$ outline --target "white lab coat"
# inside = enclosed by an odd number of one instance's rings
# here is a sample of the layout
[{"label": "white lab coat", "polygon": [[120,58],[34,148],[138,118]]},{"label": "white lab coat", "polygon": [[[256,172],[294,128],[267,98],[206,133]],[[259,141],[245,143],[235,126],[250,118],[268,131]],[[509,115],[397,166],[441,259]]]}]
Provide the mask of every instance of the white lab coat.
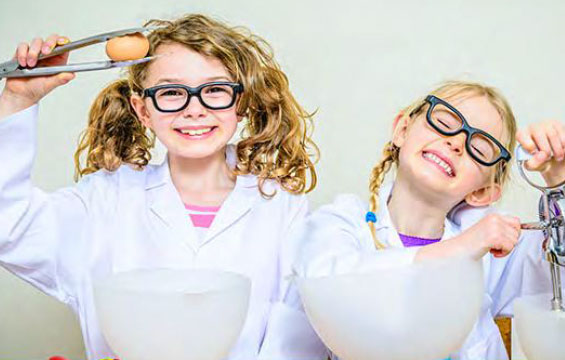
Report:
[{"label": "white lab coat", "polygon": [[[382,188],[376,226],[377,238],[390,248],[383,251],[376,250],[370,230],[365,221],[365,215],[368,210],[368,204],[354,195],[339,195],[332,204],[323,206],[309,216],[304,225],[296,231],[297,241],[301,242],[302,249],[294,266],[295,273],[300,276],[315,277],[333,274],[342,274],[354,272],[364,272],[379,268],[388,268],[412,263],[418,248],[404,248],[399,236],[392,223],[386,201],[390,197],[391,185]],[[517,296],[542,292],[551,292],[550,278],[548,264],[543,258],[541,247],[543,235],[538,231],[524,231],[519,243],[511,254],[503,258],[495,258],[489,254],[483,258],[485,293],[479,318],[461,349],[455,354],[451,354],[451,359],[478,360],[503,360],[508,359],[500,333],[493,319],[496,315],[512,315],[512,302]],[[483,208],[473,208],[466,206],[455,210],[445,221],[445,228],[442,240],[454,237],[475,223],[489,212],[494,211],[491,207]]]},{"label": "white lab coat", "polygon": [[[319,356],[320,345],[301,308],[282,303],[288,283],[282,280],[290,268],[291,249],[285,248],[287,233],[306,216],[308,209],[306,197],[293,195],[281,190],[274,182],[266,182],[266,192],[278,191],[272,199],[265,199],[259,194],[256,176],[238,176],[235,187],[224,203],[204,238],[199,237],[171,180],[167,162],[157,166],[149,165],[141,172],[124,165],[114,172],[100,171],[84,177],[77,185],[48,194],[32,186],[30,175],[35,152],[35,137],[38,106],[36,105],[0,121],[0,157],[2,164],[0,175],[0,264],[9,271],[71,307],[79,318],[88,357],[92,360],[114,356],[100,332],[93,300],[92,282],[109,274],[141,268],[212,268],[236,272],[247,276],[252,282],[249,311],[240,338],[229,356],[229,360],[272,359],[311,359]],[[227,158],[229,165],[234,163],[234,149],[228,146]],[[301,338],[299,346],[292,342]]]}]

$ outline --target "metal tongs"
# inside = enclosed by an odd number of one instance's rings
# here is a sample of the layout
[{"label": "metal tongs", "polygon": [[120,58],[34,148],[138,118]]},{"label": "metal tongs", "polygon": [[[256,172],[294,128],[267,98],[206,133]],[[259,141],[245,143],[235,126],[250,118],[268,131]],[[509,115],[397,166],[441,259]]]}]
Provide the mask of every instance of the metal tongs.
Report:
[{"label": "metal tongs", "polygon": [[[139,59],[126,61],[114,61],[110,60],[71,64],[59,66],[36,67],[31,69],[22,68],[16,59],[5,62],[0,64],[0,79],[4,78],[19,77],[28,77],[50,75],[65,72],[76,72],[100,70],[133,65],[149,61],[156,57],[152,56]],[[150,31],[156,29],[155,27],[138,27],[110,32],[96,35],[72,42],[62,46],[55,47],[53,51],[49,54],[39,56],[38,60],[49,58],[69,51],[74,50],[95,44],[105,42],[113,38],[136,33]]]},{"label": "metal tongs", "polygon": [[549,187],[536,184],[529,179],[524,168],[524,163],[533,156],[528,153],[519,145],[516,150],[516,159],[519,166],[520,173],[526,182],[542,192],[542,196],[539,202],[539,222],[527,223],[521,225],[522,229],[529,229],[543,230],[544,236],[544,240],[542,246],[546,258],[550,265],[553,293],[553,298],[551,302],[552,310],[559,311],[564,311],[560,272],[558,266],[565,267],[565,180],[557,185]]}]

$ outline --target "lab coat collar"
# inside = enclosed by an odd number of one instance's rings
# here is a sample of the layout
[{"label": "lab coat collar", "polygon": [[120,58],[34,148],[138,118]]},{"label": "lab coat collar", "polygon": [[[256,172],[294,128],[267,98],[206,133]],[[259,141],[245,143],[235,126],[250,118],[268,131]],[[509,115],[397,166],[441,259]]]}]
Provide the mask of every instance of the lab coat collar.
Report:
[{"label": "lab coat collar", "polygon": [[[195,251],[221,233],[248,212],[259,197],[257,178],[252,175],[240,175],[236,177],[236,183],[234,188],[222,205],[211,226],[206,233],[204,239],[200,239],[187,214],[185,207],[179,194],[172,181],[167,157],[162,164],[155,166],[148,175],[146,186],[148,192],[149,206],[152,211],[178,234],[180,239],[191,247]],[[226,148],[226,160],[231,169],[235,168],[235,146],[229,144]]]},{"label": "lab coat collar", "polygon": [[257,177],[250,175],[244,175],[242,176],[237,176],[235,186],[222,205],[210,227],[206,233],[202,243],[204,245],[229,228],[233,224],[250,211],[254,203],[260,198],[260,194],[258,190]]},{"label": "lab coat collar", "polygon": [[[402,247],[404,246],[392,221],[388,207],[388,202],[392,192],[393,184],[389,183],[382,186],[379,192],[379,212],[375,228],[378,233],[378,238],[394,247]],[[442,236],[442,240],[453,237],[461,231],[460,227],[447,216],[444,223],[444,232]],[[393,230],[395,231],[380,231],[378,230]]]}]

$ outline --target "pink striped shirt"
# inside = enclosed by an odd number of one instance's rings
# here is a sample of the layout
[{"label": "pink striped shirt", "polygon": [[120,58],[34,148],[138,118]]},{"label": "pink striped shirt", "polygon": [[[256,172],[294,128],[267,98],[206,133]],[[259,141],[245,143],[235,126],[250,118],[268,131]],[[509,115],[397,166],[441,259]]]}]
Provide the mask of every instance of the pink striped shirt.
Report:
[{"label": "pink striped shirt", "polygon": [[211,225],[216,215],[220,208],[220,206],[199,206],[195,205],[185,204],[185,207],[195,228],[209,228]]}]

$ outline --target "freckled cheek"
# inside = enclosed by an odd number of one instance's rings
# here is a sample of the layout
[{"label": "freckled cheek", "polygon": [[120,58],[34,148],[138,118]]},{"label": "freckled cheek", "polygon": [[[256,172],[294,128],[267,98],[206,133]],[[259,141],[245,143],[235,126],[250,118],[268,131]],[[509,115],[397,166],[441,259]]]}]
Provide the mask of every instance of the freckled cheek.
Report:
[{"label": "freckled cheek", "polygon": [[171,124],[174,120],[176,115],[175,113],[162,113],[155,110],[155,111],[150,114],[151,116],[151,121],[155,129],[156,128],[170,128]]},{"label": "freckled cheek", "polygon": [[414,132],[408,137],[404,143],[401,147],[401,153],[404,152],[406,157],[409,154],[415,156],[420,156],[420,154],[430,143],[435,140],[428,135],[422,132],[418,133],[419,132]]},{"label": "freckled cheek", "polygon": [[154,124],[153,129],[156,134],[165,134],[171,131],[172,128],[171,127],[170,122],[154,122]]},{"label": "freckled cheek", "polygon": [[220,123],[220,127],[223,131],[232,132],[236,130],[237,126],[237,118],[234,113],[233,115],[229,113],[229,116],[222,117],[218,117],[218,122]]},{"label": "freckled cheek", "polygon": [[441,135],[437,133],[434,129],[430,128],[427,123],[419,122],[415,122],[408,131],[408,135],[406,139],[406,145],[411,145],[414,147],[421,147],[438,139],[441,138]]},{"label": "freckled cheek", "polygon": [[463,164],[468,169],[467,173],[469,178],[474,180],[478,185],[483,185],[490,181],[493,175],[492,170],[479,164],[473,160],[468,155],[468,157]]},{"label": "freckled cheek", "polygon": [[414,153],[411,149],[407,149],[403,148],[404,149],[401,149],[398,155],[398,168],[401,169],[405,169],[408,164],[415,164],[410,166],[418,168],[419,167],[417,163],[415,163],[415,161],[419,160],[415,158]]}]

